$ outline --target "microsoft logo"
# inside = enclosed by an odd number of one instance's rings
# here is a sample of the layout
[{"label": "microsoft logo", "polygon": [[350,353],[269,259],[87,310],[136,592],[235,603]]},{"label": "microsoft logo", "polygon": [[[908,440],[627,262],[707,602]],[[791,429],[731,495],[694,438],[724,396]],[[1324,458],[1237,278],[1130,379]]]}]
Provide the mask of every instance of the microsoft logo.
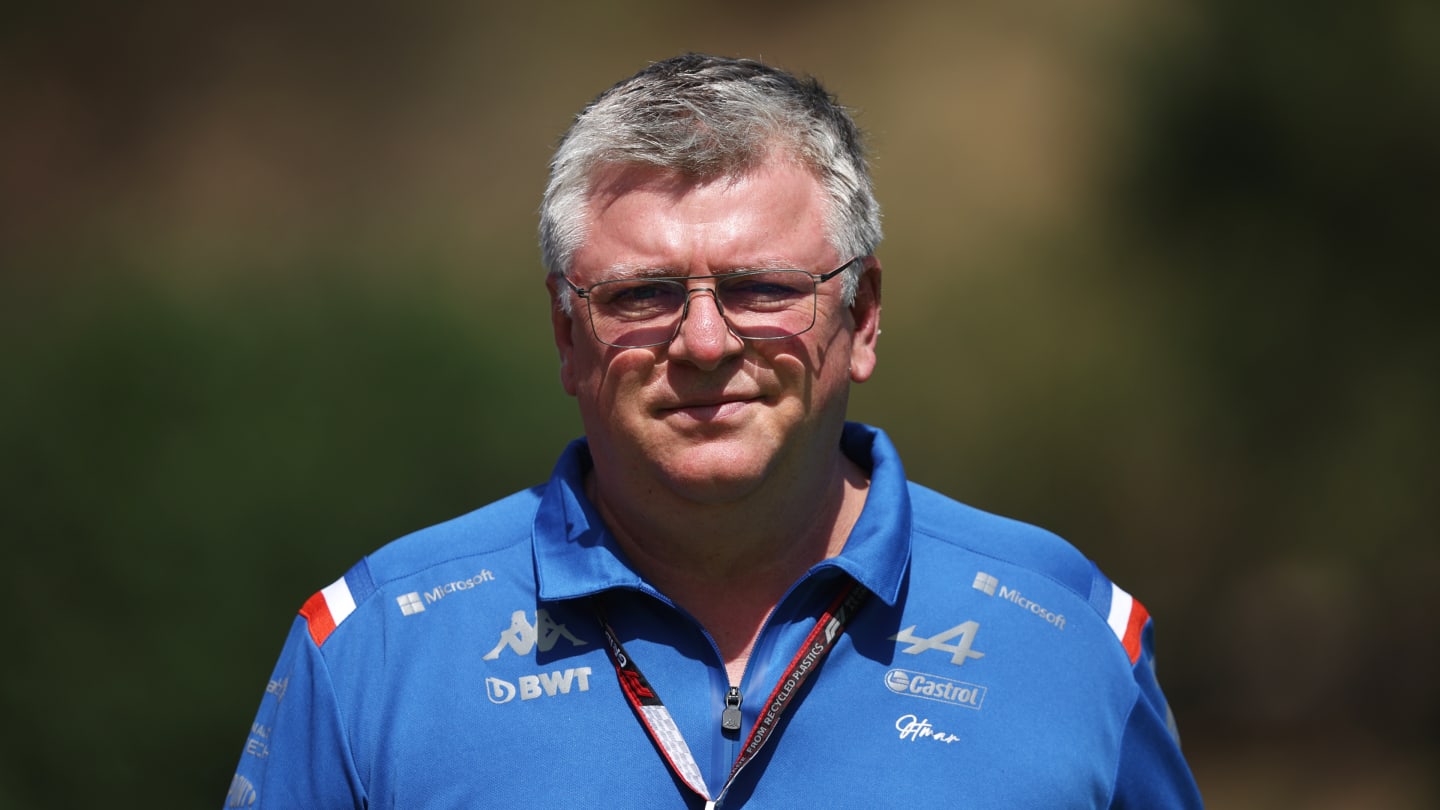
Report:
[{"label": "microsoft logo", "polygon": [[990,596],[994,596],[998,585],[998,580],[994,577],[983,572],[978,571],[972,586],[974,589],[979,590]]},{"label": "microsoft logo", "polygon": [[404,616],[409,616],[426,610],[418,592],[412,592],[398,597],[396,600]]}]

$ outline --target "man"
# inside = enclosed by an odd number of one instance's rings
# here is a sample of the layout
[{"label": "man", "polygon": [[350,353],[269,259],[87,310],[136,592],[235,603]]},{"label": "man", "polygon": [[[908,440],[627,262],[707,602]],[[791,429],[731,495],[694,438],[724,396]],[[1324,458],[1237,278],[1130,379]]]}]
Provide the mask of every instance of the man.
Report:
[{"label": "man", "polygon": [[228,799],[232,807],[844,807],[1169,808],[1200,806],[1153,671],[1147,612],[1069,545],[1044,531],[978,512],[906,481],[894,448],[879,430],[845,422],[848,386],[872,376],[880,327],[879,219],[858,134],[849,116],[817,85],[755,62],[689,55],[654,64],[601,95],[579,115],[555,155],[540,225],[563,388],[578,401],[586,436],[565,451],[550,482],[391,544],[365,559],[302,607],[264,699]]}]

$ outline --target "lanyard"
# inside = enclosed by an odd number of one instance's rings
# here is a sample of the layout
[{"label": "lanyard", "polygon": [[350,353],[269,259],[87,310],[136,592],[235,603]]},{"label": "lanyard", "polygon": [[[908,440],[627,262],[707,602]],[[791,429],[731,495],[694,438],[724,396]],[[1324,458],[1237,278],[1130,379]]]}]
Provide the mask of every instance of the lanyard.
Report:
[{"label": "lanyard", "polygon": [[608,622],[597,600],[590,600],[606,639],[608,652],[615,668],[622,692],[672,770],[691,790],[706,800],[707,810],[715,808],[743,767],[754,759],[772,737],[779,721],[802,685],[819,667],[869,593],[868,589],[851,579],[819,618],[775,686],[717,797],[711,797],[697,763],[668,710],[626,651]]}]

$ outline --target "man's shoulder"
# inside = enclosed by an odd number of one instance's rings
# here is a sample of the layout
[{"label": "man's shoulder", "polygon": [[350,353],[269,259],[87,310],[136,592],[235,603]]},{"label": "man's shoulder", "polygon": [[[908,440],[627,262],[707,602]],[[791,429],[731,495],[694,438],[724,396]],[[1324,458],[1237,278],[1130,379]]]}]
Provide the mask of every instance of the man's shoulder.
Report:
[{"label": "man's shoulder", "polygon": [[323,646],[343,623],[349,628],[339,635],[354,635],[355,628],[369,626],[382,616],[387,605],[407,616],[423,611],[427,601],[432,603],[450,594],[472,591],[503,579],[510,589],[533,586],[533,580],[516,573],[533,571],[530,543],[534,518],[543,493],[544,486],[518,492],[461,516],[403,536],[359,560],[337,580],[311,596],[299,611],[316,646]]},{"label": "man's shoulder", "polygon": [[517,492],[467,513],[398,538],[369,555],[366,559],[371,575],[378,584],[409,577],[428,569],[461,561],[467,558],[488,555],[529,542],[537,509],[545,487],[539,486]]},{"label": "man's shoulder", "polygon": [[956,547],[1031,571],[1062,583],[1083,599],[1089,599],[1099,573],[1093,562],[1068,541],[1053,532],[1021,521],[991,513],[960,502],[911,481],[909,485],[912,508],[912,530],[916,542],[936,542]]}]

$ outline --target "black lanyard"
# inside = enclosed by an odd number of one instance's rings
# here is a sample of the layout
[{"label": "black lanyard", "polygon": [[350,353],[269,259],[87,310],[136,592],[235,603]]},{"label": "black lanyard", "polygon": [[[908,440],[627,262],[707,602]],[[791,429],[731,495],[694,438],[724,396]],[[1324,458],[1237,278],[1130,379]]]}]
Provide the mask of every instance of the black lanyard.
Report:
[{"label": "black lanyard", "polygon": [[697,763],[668,710],[626,651],[608,622],[598,600],[590,600],[606,638],[607,646],[622,692],[672,770],[691,790],[707,801],[706,810],[715,809],[743,767],[751,761],[772,737],[791,700],[810,675],[817,670],[869,593],[868,589],[851,579],[822,614],[779,679],[734,764],[718,797],[711,797]]}]

